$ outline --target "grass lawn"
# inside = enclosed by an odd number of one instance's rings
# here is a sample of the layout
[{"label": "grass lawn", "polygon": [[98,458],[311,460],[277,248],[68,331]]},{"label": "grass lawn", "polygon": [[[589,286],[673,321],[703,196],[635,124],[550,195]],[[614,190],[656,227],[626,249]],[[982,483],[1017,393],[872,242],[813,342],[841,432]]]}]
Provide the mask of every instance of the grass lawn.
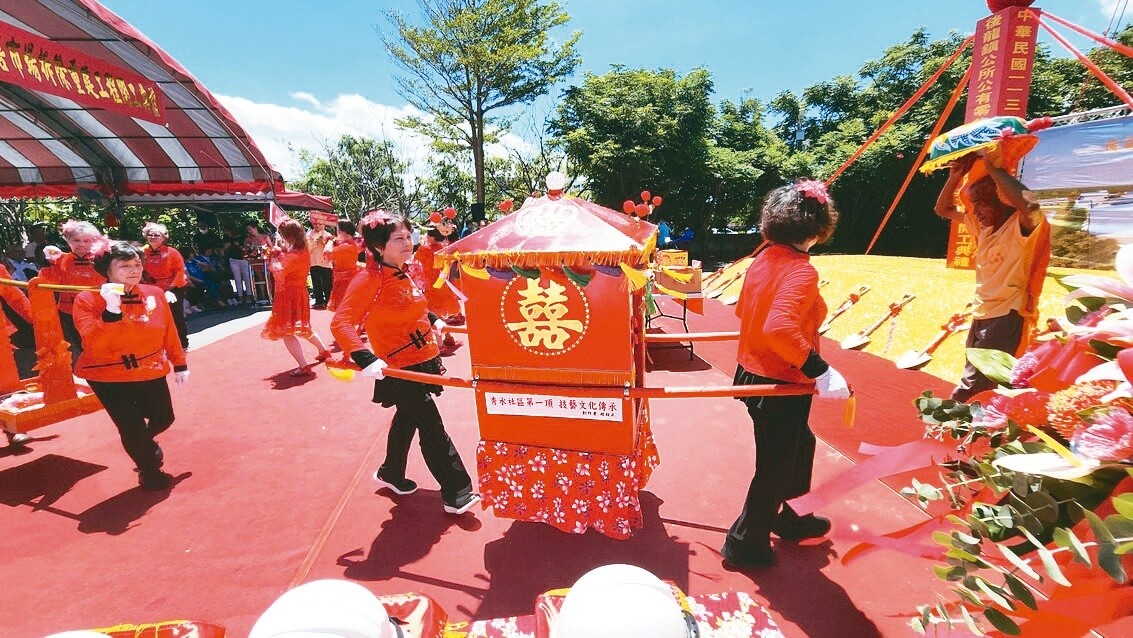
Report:
[{"label": "grass lawn", "polygon": [[[939,333],[942,327],[953,314],[960,312],[974,296],[974,271],[945,268],[944,259],[927,259],[858,255],[817,255],[811,259],[822,278],[830,282],[821,290],[831,312],[862,284],[872,288],[856,305],[836,320],[825,335],[837,342],[868,327],[887,312],[889,304],[896,302],[906,293],[917,296],[894,320],[890,320],[874,333],[864,351],[894,361],[908,350],[923,350]],[[951,382],[958,380],[964,363],[964,345],[967,333],[961,332],[953,335],[938,348],[932,360],[921,370]],[[1048,317],[1064,317],[1063,299],[1066,291],[1053,277],[1075,273],[1087,273],[1115,277],[1114,271],[1099,271],[1051,267],[1040,304],[1040,327]]]}]

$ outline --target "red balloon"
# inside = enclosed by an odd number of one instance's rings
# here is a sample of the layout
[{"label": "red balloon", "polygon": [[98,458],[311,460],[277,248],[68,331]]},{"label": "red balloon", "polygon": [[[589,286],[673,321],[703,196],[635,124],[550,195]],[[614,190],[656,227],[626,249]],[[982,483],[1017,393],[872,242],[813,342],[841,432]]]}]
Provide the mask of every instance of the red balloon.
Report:
[{"label": "red balloon", "polygon": [[441,222],[443,218],[439,211],[435,211],[430,214],[429,218],[431,223],[437,224]]},{"label": "red balloon", "polygon": [[660,206],[661,205],[663,200],[661,196],[653,196],[652,199],[652,203],[654,207]]},{"label": "red balloon", "polygon": [[640,195],[643,202],[648,202],[651,196],[651,192],[647,190],[643,190]]},{"label": "red balloon", "polygon": [[638,216],[643,218],[649,215],[650,211],[648,205],[644,204],[637,204],[635,209]]},{"label": "red balloon", "polygon": [[456,209],[450,206],[444,209],[444,214],[445,218],[451,220],[455,218],[457,213]]},{"label": "red balloon", "polygon": [[630,200],[626,200],[623,204],[623,211],[627,214],[633,214],[635,211],[635,206],[634,202]]}]

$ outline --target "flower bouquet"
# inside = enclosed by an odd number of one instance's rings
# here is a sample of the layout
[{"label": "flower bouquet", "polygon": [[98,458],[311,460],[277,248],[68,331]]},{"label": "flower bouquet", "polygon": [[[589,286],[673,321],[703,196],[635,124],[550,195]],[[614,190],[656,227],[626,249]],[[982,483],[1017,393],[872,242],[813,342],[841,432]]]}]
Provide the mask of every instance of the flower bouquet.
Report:
[{"label": "flower bouquet", "polygon": [[922,395],[915,402],[928,437],[956,443],[956,455],[942,463],[941,487],[916,482],[902,491],[928,508],[933,501],[946,502],[952,510],[937,519],[940,525],[933,534],[947,563],[934,568],[939,577],[951,583],[957,599],[920,607],[911,624],[920,633],[942,624],[963,626],[972,634],[1081,635],[1133,612],[1133,593],[1124,556],[1133,551],[1133,347],[1133,245],[1119,251],[1115,265],[1121,280],[1091,275],[1070,275],[1060,281],[1068,290],[1066,319],[1059,321],[1060,331],[1044,335],[1019,360],[1000,351],[969,349],[968,360],[1001,387],[973,397],[968,403]]}]

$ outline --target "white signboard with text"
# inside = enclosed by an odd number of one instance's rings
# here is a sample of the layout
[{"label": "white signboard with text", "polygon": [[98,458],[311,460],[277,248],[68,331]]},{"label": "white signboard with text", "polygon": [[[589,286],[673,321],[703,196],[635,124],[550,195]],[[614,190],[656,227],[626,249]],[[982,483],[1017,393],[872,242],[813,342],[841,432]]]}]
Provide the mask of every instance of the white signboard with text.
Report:
[{"label": "white signboard with text", "polygon": [[609,398],[599,399],[590,399],[549,395],[485,392],[484,397],[487,414],[548,417],[621,422],[623,418],[622,400]]}]

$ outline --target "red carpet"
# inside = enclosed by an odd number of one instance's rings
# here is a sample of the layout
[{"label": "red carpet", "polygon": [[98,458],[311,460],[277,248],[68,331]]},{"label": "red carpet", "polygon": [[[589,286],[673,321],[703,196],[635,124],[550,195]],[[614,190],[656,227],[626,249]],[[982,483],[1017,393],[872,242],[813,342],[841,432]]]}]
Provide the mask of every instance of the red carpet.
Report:
[{"label": "red carpet", "polygon": [[[281,343],[263,342],[254,328],[190,353],[191,384],[174,392],[178,421],[160,440],[178,484],[167,496],[141,492],[108,419],[101,412],[39,430],[28,454],[0,457],[0,525],[6,534],[1,573],[6,585],[0,616],[0,637],[30,638],[61,630],[180,618],[216,621],[243,637],[255,619],[289,584],[322,577],[344,577],[363,582],[376,593],[423,592],[438,600],[454,620],[529,613],[536,593],[567,585],[591,567],[610,562],[638,563],[694,594],[746,589],[768,607],[789,636],[902,636],[908,633],[903,616],[946,587],[933,577],[930,562],[877,551],[845,567],[836,559],[853,544],[838,537],[810,546],[781,544],[779,565],[750,575],[725,571],[716,552],[750,481],[754,454],[749,421],[740,403],[727,399],[656,401],[653,410],[661,463],[642,499],[646,527],[628,541],[613,541],[593,532],[575,537],[544,526],[498,519],[482,511],[456,518],[443,515],[439,495],[416,449],[410,456],[409,473],[424,489],[405,498],[377,492],[370,479],[391,413],[369,403],[366,384],[338,382],[324,373],[301,384],[283,375],[292,365]],[[888,369],[865,355],[830,351],[830,358],[860,390],[858,426],[849,432],[838,425],[833,406],[816,411],[815,429],[838,450],[820,444],[815,481],[818,486],[850,467],[859,440],[891,445],[920,436],[909,401],[924,388],[949,389],[928,375]],[[824,510],[839,530],[861,527],[884,532],[923,519],[922,513],[879,482],[856,491]],[[699,344],[697,354],[729,374],[696,359],[687,373],[668,370],[690,362],[681,350],[655,351],[650,385],[728,384],[735,343]],[[442,414],[467,465],[473,466],[477,435],[470,391],[448,390],[440,399]],[[692,330],[725,330],[734,325],[730,309],[710,303],[707,317],[690,317]],[[468,373],[467,347],[445,363],[457,375]],[[329,312],[315,315],[324,338]]]}]

